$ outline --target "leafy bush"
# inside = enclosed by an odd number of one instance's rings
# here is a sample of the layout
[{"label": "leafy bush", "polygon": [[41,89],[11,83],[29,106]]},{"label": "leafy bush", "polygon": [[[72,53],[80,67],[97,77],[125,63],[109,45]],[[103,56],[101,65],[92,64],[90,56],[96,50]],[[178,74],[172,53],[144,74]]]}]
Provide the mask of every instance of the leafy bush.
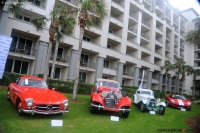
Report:
[{"label": "leafy bush", "polygon": [[11,83],[14,82],[16,82],[16,79],[20,77],[21,76],[23,75],[19,74],[6,72],[5,71],[1,80],[0,78],[0,85],[7,86]]},{"label": "leafy bush", "polygon": [[133,95],[134,93],[135,95],[135,93],[138,88],[139,87],[129,86],[122,86],[122,92],[123,92],[130,97],[134,96]]}]

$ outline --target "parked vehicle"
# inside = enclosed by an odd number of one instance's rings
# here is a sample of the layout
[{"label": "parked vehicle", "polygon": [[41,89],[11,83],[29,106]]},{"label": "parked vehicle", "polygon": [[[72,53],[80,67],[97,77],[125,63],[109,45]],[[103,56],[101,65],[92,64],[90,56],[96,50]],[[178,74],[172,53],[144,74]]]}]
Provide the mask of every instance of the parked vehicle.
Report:
[{"label": "parked vehicle", "polygon": [[11,100],[14,105],[17,109],[19,115],[23,115],[24,113],[28,113],[33,115],[36,114],[64,114],[64,112],[69,112],[68,107],[68,99],[62,94],[53,90],[48,89],[46,82],[41,78],[36,77],[32,76],[23,76],[18,79],[17,79],[16,83],[11,83],[8,87],[7,95],[9,100]]},{"label": "parked vehicle", "polygon": [[116,112],[120,112],[122,113],[122,117],[127,118],[129,115],[131,104],[131,99],[127,96],[125,95],[121,92],[122,90],[119,83],[117,81],[104,79],[98,79],[94,87],[92,88],[91,93],[91,105],[90,103],[91,109],[91,113],[95,113],[99,110],[103,110]]},{"label": "parked vehicle", "polygon": [[162,115],[164,115],[165,111],[166,104],[164,103],[166,102],[160,102],[160,99],[155,99],[153,91],[149,89],[138,89],[134,95],[133,97],[134,103],[135,104],[140,106],[140,108],[141,112],[145,112],[146,110],[150,111],[151,114],[155,114],[156,112]]},{"label": "parked vehicle", "polygon": [[166,105],[169,106],[180,109],[185,109],[189,111],[191,110],[192,102],[191,103],[190,99],[186,99],[185,97],[180,95],[170,94],[171,95],[167,95],[165,99]]}]

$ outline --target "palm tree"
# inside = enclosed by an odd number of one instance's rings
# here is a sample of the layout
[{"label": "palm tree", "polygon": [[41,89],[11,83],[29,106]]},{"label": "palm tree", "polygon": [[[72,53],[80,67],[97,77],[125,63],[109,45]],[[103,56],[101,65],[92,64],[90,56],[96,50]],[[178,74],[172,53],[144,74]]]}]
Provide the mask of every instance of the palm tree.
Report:
[{"label": "palm tree", "polygon": [[103,20],[106,15],[106,6],[103,0],[79,0],[79,6],[78,24],[80,28],[79,41],[79,46],[78,53],[76,61],[75,76],[73,92],[73,100],[75,100],[76,99],[78,83],[79,83],[79,76],[80,58],[82,50],[82,43],[85,27],[89,27],[88,28],[93,25],[100,27]]},{"label": "palm tree", "polygon": [[[49,62],[51,55],[52,45],[55,41],[56,45],[54,51],[53,62],[51,70],[50,78],[52,79],[54,74],[56,58],[57,58],[57,53],[59,44],[62,40],[63,39],[63,35],[67,35],[71,34],[75,25],[75,12],[66,9],[66,7],[56,4],[55,5],[50,15],[51,17],[52,18],[47,18],[44,16],[43,16],[39,18],[35,18],[32,20],[32,24],[36,27],[37,30],[42,30],[46,25],[46,23],[49,19],[51,22],[49,29],[49,45],[47,55],[47,69],[44,74],[44,79],[47,79],[48,69]],[[23,0],[20,0],[17,4],[13,3],[10,4],[8,8],[9,12],[10,12],[14,15],[16,15],[20,14],[20,7],[22,6],[23,2]]]},{"label": "palm tree", "polygon": [[185,37],[185,41],[190,45],[197,45],[195,46],[200,45],[200,29],[197,30],[193,30],[187,33]]},{"label": "palm tree", "polygon": [[[173,69],[175,70],[176,76],[176,83],[178,83],[179,77],[181,74],[183,66],[185,63],[185,61],[181,58],[177,58],[175,64],[173,64]],[[175,93],[178,93],[178,89],[180,88],[176,88],[179,86],[177,84],[175,88]]]},{"label": "palm tree", "polygon": [[[184,82],[186,74],[188,75],[188,74],[190,70],[190,66],[188,65],[183,64],[181,70],[180,69],[181,76],[181,80],[180,78],[181,83]],[[181,94],[183,95],[183,87],[182,90]]]},{"label": "palm tree", "polygon": [[199,73],[200,75],[200,69],[194,69],[191,65],[188,69],[188,71],[187,75],[192,75],[193,73],[193,88],[192,95],[195,100],[195,91],[196,81],[196,77]]},{"label": "palm tree", "polygon": [[165,88],[165,93],[167,90],[167,74],[169,70],[172,70],[173,66],[169,60],[165,60],[165,63],[163,67],[162,65],[162,69],[165,69],[165,85],[166,83]]}]

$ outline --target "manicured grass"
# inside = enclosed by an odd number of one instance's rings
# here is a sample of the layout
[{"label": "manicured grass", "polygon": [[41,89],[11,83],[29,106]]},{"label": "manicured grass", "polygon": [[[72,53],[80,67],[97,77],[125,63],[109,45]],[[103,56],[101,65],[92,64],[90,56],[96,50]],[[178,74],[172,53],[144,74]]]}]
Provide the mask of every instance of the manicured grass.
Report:
[{"label": "manicured grass", "polygon": [[[189,128],[185,122],[184,119],[190,116],[200,115],[199,111],[200,107],[199,105],[193,105],[192,110],[190,111],[183,112],[177,109],[167,108],[165,115],[162,116],[158,114],[154,115],[151,115],[147,112],[142,114],[139,109],[133,104],[131,108],[131,112],[127,119],[120,117],[119,122],[110,121],[110,116],[112,115],[117,116],[117,113],[104,112],[100,112],[97,114],[90,114],[90,96],[78,95],[78,100],[83,100],[80,103],[70,102],[70,107],[69,105],[70,112],[63,115],[64,116],[50,115],[31,115],[19,116],[15,108],[11,102],[7,100],[6,93],[6,89],[0,89],[0,133],[36,133],[34,132],[41,133],[80,133],[95,132],[100,133],[98,132],[109,133],[145,133],[150,132],[152,133],[157,132],[157,129],[174,129],[174,128],[178,129]],[[63,127],[51,127],[50,122],[52,120],[63,120]],[[65,95],[70,99],[72,95],[70,94]]]}]

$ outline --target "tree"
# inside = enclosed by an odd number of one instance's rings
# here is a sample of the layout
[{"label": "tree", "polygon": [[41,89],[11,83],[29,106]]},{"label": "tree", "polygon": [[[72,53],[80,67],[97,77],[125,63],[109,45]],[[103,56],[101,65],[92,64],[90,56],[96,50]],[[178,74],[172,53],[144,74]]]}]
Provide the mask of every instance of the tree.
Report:
[{"label": "tree", "polygon": [[[65,7],[61,5],[57,4],[56,3],[50,15],[51,18],[47,18],[44,16],[37,18],[32,19],[32,23],[36,28],[38,30],[42,30],[46,25],[46,23],[49,19],[51,22],[49,29],[49,45],[47,53],[47,66],[46,64],[47,69],[44,74],[44,79],[47,79],[48,72],[49,62],[51,55],[52,45],[55,41],[56,45],[54,50],[53,61],[53,62],[51,70],[50,78],[53,79],[53,76],[55,68],[55,63],[56,61],[58,48],[59,44],[62,40],[64,35],[68,35],[71,34],[75,25],[75,12],[71,10],[69,10]],[[20,14],[20,7],[22,6],[23,2],[22,0],[21,1],[15,4],[16,3],[11,3],[8,8],[9,12],[10,12],[14,15],[16,15]]]},{"label": "tree", "polygon": [[[182,71],[183,65],[185,65],[185,61],[181,58],[177,58],[175,64],[173,64],[173,69],[175,70],[176,76],[176,83],[178,83],[179,79],[180,76]],[[177,84],[175,88],[175,93],[176,93],[180,92],[177,90],[180,88],[176,88],[179,86]]]},{"label": "tree", "polygon": [[193,75],[193,87],[192,91],[193,89],[192,94],[192,95],[195,100],[195,92],[196,88],[195,90],[196,86],[195,88],[196,84],[196,77],[199,73],[200,75],[200,69],[195,69],[191,66],[189,66],[187,75]]},{"label": "tree", "polygon": [[78,83],[79,83],[79,76],[80,58],[82,50],[82,43],[85,27],[89,27],[88,28],[93,25],[100,27],[103,20],[106,15],[106,6],[103,0],[79,0],[79,6],[80,4],[79,11],[78,20],[78,24],[80,28],[79,41],[79,46],[78,53],[76,61],[75,76],[73,92],[73,100],[75,100],[76,99]]},{"label": "tree", "polygon": [[190,45],[194,45],[198,46],[199,45],[200,47],[200,29],[196,30],[193,30],[187,33],[185,37],[185,41]]},{"label": "tree", "polygon": [[167,90],[167,75],[168,71],[173,69],[173,66],[169,60],[165,60],[165,63],[163,67],[162,65],[162,69],[165,69],[165,93]]},{"label": "tree", "polygon": [[[190,66],[188,65],[183,64],[181,70],[180,71],[181,77],[180,81],[183,82],[184,82],[186,74],[189,72]],[[181,93],[183,96],[183,87]]]}]

